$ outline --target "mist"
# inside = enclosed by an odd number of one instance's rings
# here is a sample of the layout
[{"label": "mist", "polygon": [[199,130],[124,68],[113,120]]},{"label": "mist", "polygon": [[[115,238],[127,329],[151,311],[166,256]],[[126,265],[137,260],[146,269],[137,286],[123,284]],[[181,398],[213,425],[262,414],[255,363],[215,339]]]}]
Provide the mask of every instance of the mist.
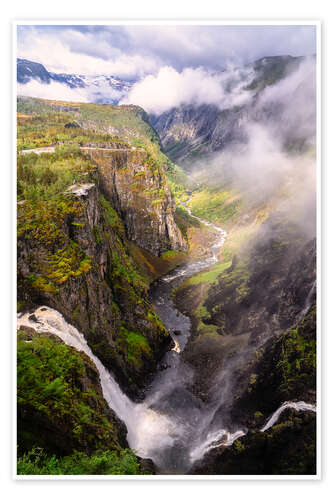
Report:
[{"label": "mist", "polygon": [[315,152],[316,136],[316,105],[315,64],[314,60],[306,60],[298,70],[274,85],[268,87],[245,108],[237,124],[237,137],[241,136],[243,140],[232,141],[223,151],[211,154],[191,165],[191,176],[194,182],[204,182],[213,187],[224,186],[232,188],[239,192],[248,206],[270,203],[277,210],[290,211],[290,216],[314,232],[315,225],[316,177],[316,156]]},{"label": "mist", "polygon": [[55,100],[78,102],[100,102],[104,103],[113,102],[117,102],[122,97],[122,93],[112,88],[108,85],[82,88],[71,88],[64,84],[57,82],[51,82],[47,85],[36,80],[30,80],[28,83],[24,84],[17,83],[17,96],[24,96]]}]

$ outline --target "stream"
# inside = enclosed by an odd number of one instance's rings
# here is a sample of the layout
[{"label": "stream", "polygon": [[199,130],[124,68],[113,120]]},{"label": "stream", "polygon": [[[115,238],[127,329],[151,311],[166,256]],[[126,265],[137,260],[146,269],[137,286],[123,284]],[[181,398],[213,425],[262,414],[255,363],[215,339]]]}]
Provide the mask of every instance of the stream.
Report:
[{"label": "stream", "polygon": [[[191,393],[192,369],[182,361],[181,352],[184,348],[190,335],[190,319],[178,311],[170,297],[171,291],[176,288],[187,278],[211,266],[218,261],[218,255],[226,237],[226,232],[221,228],[209,222],[192,215],[188,206],[184,205],[189,214],[216,231],[217,238],[210,248],[210,255],[206,258],[187,263],[154,282],[151,287],[150,298],[154,308],[173,338],[175,347],[165,355],[163,362],[164,369],[157,372],[154,381],[146,391],[144,401],[139,403],[132,402],[121,389],[112,375],[92,352],[83,335],[73,326],[67,323],[60,313],[46,306],[42,306],[36,309],[32,318],[32,312],[18,315],[18,327],[27,326],[41,332],[49,332],[58,336],[67,344],[86,353],[95,364],[100,376],[103,394],[109,406],[126,425],[128,431],[127,438],[129,445],[139,457],[152,459],[159,474],[185,474],[192,467],[193,463],[203,457],[209,450],[218,446],[230,446],[237,439],[246,434],[247,429],[227,428],[214,420],[217,409],[224,402],[220,399],[212,403],[205,403]],[[293,408],[297,411],[316,411],[315,406],[302,402],[285,402],[270,417],[261,431],[264,432],[277,422],[282,412],[288,408]]]}]

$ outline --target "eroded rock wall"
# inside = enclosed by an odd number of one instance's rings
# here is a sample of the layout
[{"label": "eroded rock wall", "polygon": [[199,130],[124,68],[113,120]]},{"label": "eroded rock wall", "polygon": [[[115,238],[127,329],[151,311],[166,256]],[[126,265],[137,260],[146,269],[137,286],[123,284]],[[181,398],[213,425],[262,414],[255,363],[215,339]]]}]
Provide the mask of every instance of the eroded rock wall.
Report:
[{"label": "eroded rock wall", "polygon": [[89,155],[98,166],[99,180],[101,189],[123,219],[128,239],[157,256],[168,250],[183,251],[187,249],[187,245],[179,229],[174,220],[174,214],[176,209],[175,202],[166,183],[165,176],[148,157],[144,150],[132,149],[113,150],[109,149],[88,149],[83,149],[84,153]]},{"label": "eroded rock wall", "polygon": [[84,334],[91,348],[107,368],[113,372],[125,391],[136,397],[170,345],[170,336],[150,306],[147,296],[147,283],[139,272],[129,252],[123,223],[109,202],[102,196],[94,181],[81,186],[74,185],[67,192],[62,201],[58,200],[43,217],[36,210],[31,218],[28,204],[19,204],[18,266],[18,300],[31,310],[38,305],[47,305],[59,311]]}]

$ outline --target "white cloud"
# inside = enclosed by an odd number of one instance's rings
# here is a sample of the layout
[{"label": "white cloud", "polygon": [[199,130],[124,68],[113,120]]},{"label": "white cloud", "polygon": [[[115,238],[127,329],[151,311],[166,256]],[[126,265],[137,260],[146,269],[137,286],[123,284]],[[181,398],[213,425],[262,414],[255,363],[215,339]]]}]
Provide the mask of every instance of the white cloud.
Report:
[{"label": "white cloud", "polygon": [[124,29],[129,38],[129,46],[136,48],[137,52],[158,56],[162,62],[161,66],[170,65],[180,71],[186,67],[195,67],[204,66],[208,68],[223,69],[230,62],[238,66],[248,63],[265,56],[284,55],[305,55],[315,53],[315,30],[314,26],[286,25],[236,25],[188,26],[177,25],[173,26],[164,25],[138,26],[125,26]]},{"label": "white cloud", "polygon": [[36,97],[41,98],[55,100],[60,100],[80,102],[89,102],[89,98],[85,89],[72,89],[65,85],[57,82],[52,82],[49,84],[44,84],[39,82],[35,80],[32,80],[26,84],[17,84],[17,95],[20,96]]},{"label": "white cloud", "polygon": [[305,137],[310,141],[314,142],[316,130],[316,66],[315,59],[309,58],[302,63],[297,70],[276,84],[265,88],[257,103],[257,109],[264,108],[269,109],[274,107],[274,114],[278,116],[277,125],[275,126],[274,135],[300,137]]},{"label": "white cloud", "polygon": [[40,36],[32,29],[27,36],[22,37],[19,41],[17,55],[19,57],[43,64],[48,71],[93,75],[101,74],[114,75],[123,78],[132,78],[156,71],[158,67],[156,62],[153,58],[138,54],[126,54],[115,48],[110,47],[106,42],[99,42],[103,47],[105,58],[95,56],[78,51],[78,47],[89,45],[94,46],[95,40],[75,31],[67,33],[62,37],[48,32],[46,36]]},{"label": "white cloud", "polygon": [[59,82],[52,82],[49,84],[42,83],[36,80],[32,80],[26,84],[17,84],[17,95],[42,98],[56,100],[66,100],[80,102],[101,102],[105,103],[109,102],[118,101],[122,95],[121,93],[106,84],[93,85],[85,88],[71,88],[64,84]]},{"label": "white cloud", "polygon": [[139,82],[134,85],[128,96],[121,101],[122,104],[134,104],[139,105],[145,109],[148,113],[158,114],[183,104],[192,104],[196,105],[207,104],[215,104],[221,109],[229,108],[233,106],[244,104],[250,98],[251,94],[242,88],[249,82],[250,70],[246,71],[241,71],[233,69],[218,74],[210,72],[202,68],[186,68],[180,72],[169,66],[161,68],[157,75],[149,75]]},{"label": "white cloud", "polygon": [[295,55],[304,55],[316,52],[315,26],[300,26],[268,25],[256,26],[236,25],[222,26],[176,25],[114,26],[110,25],[98,26],[65,26],[60,24],[51,26],[18,26],[18,56],[42,63],[48,69],[58,72],[94,74],[107,73],[122,77],[140,77],[152,73],[156,74],[158,70],[165,66],[170,66],[181,72],[187,67],[204,67],[211,70],[223,70],[230,61],[238,67],[261,57],[286,54]]}]

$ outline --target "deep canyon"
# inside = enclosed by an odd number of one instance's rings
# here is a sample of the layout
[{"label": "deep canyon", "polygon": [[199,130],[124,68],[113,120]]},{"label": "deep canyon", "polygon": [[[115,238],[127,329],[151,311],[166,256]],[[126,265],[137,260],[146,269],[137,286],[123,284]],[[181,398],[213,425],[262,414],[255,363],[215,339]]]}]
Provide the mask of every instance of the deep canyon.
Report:
[{"label": "deep canyon", "polygon": [[48,461],[53,455],[64,467],[70,456],[99,457],[112,452],[112,468],[95,474],[232,475],[312,475],[316,473],[316,233],[315,138],[312,122],[315,111],[312,100],[303,115],[299,105],[313,93],[313,59],[283,57],[260,60],[253,67],[252,81],[245,81],[251,100],[223,111],[213,106],[184,106],[151,116],[137,106],[70,103],[22,97],[18,99],[18,236],[17,240],[18,356],[18,456],[34,474],[50,474]]}]

